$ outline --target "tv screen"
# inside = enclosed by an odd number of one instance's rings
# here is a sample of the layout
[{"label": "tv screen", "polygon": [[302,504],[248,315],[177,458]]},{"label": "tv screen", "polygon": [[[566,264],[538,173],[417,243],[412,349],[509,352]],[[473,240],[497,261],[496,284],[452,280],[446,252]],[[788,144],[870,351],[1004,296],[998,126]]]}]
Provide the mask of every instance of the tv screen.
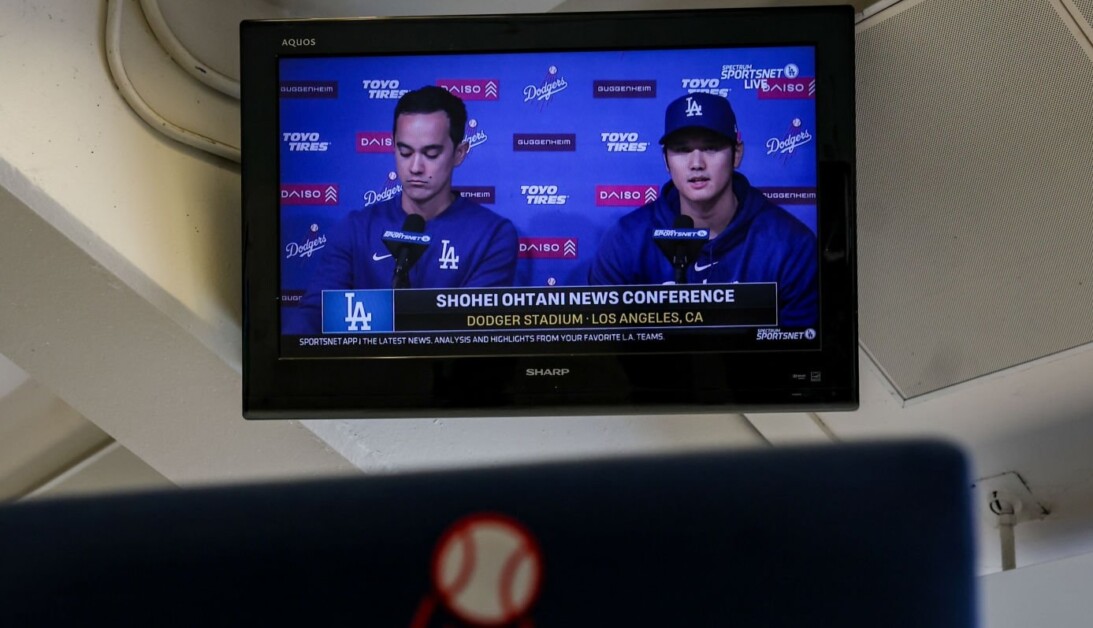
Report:
[{"label": "tv screen", "polygon": [[842,8],[613,13],[245,22],[242,27],[245,308],[244,415],[250,418],[456,414],[604,413],[676,410],[852,409],[857,398],[854,256],[852,11]]}]

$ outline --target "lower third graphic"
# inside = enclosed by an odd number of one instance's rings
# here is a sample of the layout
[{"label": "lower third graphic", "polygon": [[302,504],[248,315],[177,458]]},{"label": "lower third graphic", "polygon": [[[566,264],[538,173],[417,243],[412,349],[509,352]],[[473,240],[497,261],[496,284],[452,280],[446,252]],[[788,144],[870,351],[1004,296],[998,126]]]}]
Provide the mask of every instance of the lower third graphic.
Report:
[{"label": "lower third graphic", "polygon": [[322,294],[322,330],[324,334],[344,334],[388,332],[394,331],[393,294],[391,290],[325,290]]}]

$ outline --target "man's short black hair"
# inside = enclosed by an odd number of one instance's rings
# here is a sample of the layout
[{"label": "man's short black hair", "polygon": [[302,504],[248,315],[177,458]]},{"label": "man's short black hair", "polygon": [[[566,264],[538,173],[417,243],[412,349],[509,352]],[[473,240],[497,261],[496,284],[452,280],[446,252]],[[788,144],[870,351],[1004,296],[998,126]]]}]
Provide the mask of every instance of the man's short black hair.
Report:
[{"label": "man's short black hair", "polygon": [[403,114],[425,114],[443,111],[447,115],[450,125],[449,134],[452,139],[454,146],[458,146],[464,139],[467,116],[467,110],[462,100],[440,86],[425,86],[420,89],[409,91],[400,98],[395,108],[393,128],[397,128],[398,117]]}]

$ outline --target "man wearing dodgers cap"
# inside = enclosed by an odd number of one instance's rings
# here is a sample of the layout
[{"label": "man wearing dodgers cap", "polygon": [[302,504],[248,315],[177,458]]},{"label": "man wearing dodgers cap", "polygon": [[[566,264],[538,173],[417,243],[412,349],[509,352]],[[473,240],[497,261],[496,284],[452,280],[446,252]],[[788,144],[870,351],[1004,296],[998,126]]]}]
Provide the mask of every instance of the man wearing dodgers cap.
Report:
[{"label": "man wearing dodgers cap", "polygon": [[785,210],[773,204],[738,171],[744,150],[731,104],[721,96],[704,93],[690,93],[671,102],[666,109],[664,135],[660,138],[664,161],[671,178],[662,188],[658,199],[622,217],[606,235],[589,272],[590,285],[662,284],[675,282],[676,273],[668,257],[662,253],[652,236],[653,230],[678,227],[681,215],[691,217],[696,228],[709,230],[709,239],[686,271],[687,283],[777,282],[780,327],[811,327],[818,323],[817,244],[813,232]]}]

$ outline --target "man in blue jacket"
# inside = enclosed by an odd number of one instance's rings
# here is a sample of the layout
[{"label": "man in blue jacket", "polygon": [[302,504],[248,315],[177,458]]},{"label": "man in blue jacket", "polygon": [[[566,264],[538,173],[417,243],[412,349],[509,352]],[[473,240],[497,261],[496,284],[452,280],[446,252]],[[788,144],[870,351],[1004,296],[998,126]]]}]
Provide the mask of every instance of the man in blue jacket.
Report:
[{"label": "man in blue jacket", "polygon": [[[469,149],[463,141],[467,115],[464,103],[442,87],[428,86],[404,94],[395,107],[394,122],[395,163],[403,192],[385,202],[353,212],[332,231],[300,306],[304,329],[300,333],[318,333],[321,329],[321,299],[323,290],[389,288],[393,287],[440,288],[510,286],[514,283],[518,245],[516,229],[511,222],[488,209],[456,195],[452,190],[452,171],[463,162]],[[418,241],[422,254],[396,283],[396,256],[383,240],[386,233],[402,231],[409,215],[419,215],[423,221],[427,244]]]},{"label": "man in blue jacket", "polygon": [[687,283],[777,282],[780,327],[813,327],[818,321],[817,244],[813,232],[785,210],[773,204],[738,171],[744,147],[739,138],[735,114],[726,98],[706,93],[692,93],[671,102],[666,109],[664,134],[660,139],[663,155],[671,180],[664,185],[658,199],[622,217],[606,235],[589,272],[590,285],[662,284],[675,282],[675,269],[653,240],[653,230],[675,228],[681,215],[692,218],[695,228],[708,230],[710,235],[686,273]]}]

